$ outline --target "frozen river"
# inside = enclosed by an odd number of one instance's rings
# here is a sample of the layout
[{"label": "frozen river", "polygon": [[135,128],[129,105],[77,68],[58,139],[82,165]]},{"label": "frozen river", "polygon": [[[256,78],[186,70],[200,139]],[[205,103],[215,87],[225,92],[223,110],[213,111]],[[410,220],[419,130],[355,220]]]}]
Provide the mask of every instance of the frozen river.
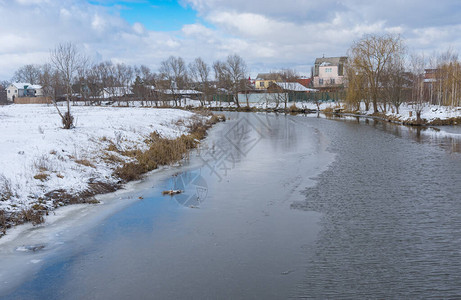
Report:
[{"label": "frozen river", "polygon": [[[69,217],[44,227],[25,230],[14,239],[0,243],[0,295],[7,299],[192,299],[381,298],[461,298],[461,140],[457,128],[423,130],[373,121],[351,119],[328,120],[311,116],[295,116],[235,113],[230,115],[230,120],[214,128],[202,149],[191,155],[190,163],[148,176],[144,182],[130,186],[136,190],[103,197],[104,204],[68,212]],[[160,195],[167,189],[182,189],[184,193],[173,197]]]}]

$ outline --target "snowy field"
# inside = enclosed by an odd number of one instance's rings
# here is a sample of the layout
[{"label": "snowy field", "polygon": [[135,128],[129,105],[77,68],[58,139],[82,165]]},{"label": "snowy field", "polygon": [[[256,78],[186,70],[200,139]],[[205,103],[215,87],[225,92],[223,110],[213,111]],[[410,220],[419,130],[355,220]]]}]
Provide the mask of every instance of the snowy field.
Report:
[{"label": "snowy field", "polygon": [[62,188],[72,194],[83,191],[88,188],[88,183],[93,181],[113,183],[117,180],[111,176],[117,164],[107,161],[107,155],[118,155],[108,149],[111,144],[122,150],[146,147],[144,140],[151,132],[158,131],[163,137],[174,138],[188,131],[183,122],[194,115],[190,112],[171,109],[96,107],[72,107],[76,128],[69,130],[62,129],[61,120],[53,106],[41,105],[10,105],[0,107],[0,210],[15,211],[32,205],[48,192]]}]

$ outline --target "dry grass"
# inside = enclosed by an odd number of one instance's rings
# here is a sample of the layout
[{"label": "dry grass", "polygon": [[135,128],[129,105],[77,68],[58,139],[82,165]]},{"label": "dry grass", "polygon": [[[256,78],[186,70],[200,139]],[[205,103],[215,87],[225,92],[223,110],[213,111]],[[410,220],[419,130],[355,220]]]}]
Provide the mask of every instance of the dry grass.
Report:
[{"label": "dry grass", "polygon": [[12,187],[11,181],[2,174],[0,176],[0,201],[6,201],[12,198],[15,194]]},{"label": "dry grass", "polygon": [[80,160],[75,160],[76,163],[89,167],[96,168],[93,163],[92,163],[87,159],[78,159]]},{"label": "dry grass", "polygon": [[44,222],[44,212],[40,210],[35,210],[32,208],[28,208],[26,209],[22,209],[19,213],[14,216],[15,218],[15,225],[24,224],[22,223],[30,222],[34,225],[36,225],[40,224]]},{"label": "dry grass", "polygon": [[39,181],[44,181],[48,180],[49,176],[48,174],[41,172],[37,174],[34,177],[34,179],[41,180]]},{"label": "dry grass", "polygon": [[5,212],[4,210],[0,210],[0,237],[6,234],[6,229],[9,228],[7,221],[7,217]]},{"label": "dry grass", "polygon": [[40,156],[42,157],[37,158],[34,162],[34,167],[40,172],[45,172],[50,170],[51,168],[51,163],[48,157],[44,155]]},{"label": "dry grass", "polygon": [[124,162],[124,160],[117,155],[116,155],[112,153],[108,153],[106,152],[103,157],[103,160],[108,163],[119,164]]},{"label": "dry grass", "polygon": [[119,150],[117,146],[111,141],[110,140],[109,145],[107,149],[107,151],[119,152]]},{"label": "dry grass", "polygon": [[288,109],[289,112],[292,113],[298,113],[302,111],[301,109],[296,106],[296,104],[292,104]]},{"label": "dry grass", "polygon": [[325,113],[330,113],[330,114],[334,112],[334,108],[330,106],[331,107],[327,107],[322,111]]},{"label": "dry grass", "polygon": [[195,117],[191,118],[189,123],[186,125],[189,129],[189,134],[181,136],[173,140],[162,137],[158,132],[154,132],[144,141],[150,148],[146,151],[134,150],[126,151],[122,154],[129,157],[135,158],[136,162],[125,163],[120,167],[115,170],[114,174],[125,181],[137,180],[145,173],[156,169],[162,165],[170,165],[188,157],[189,150],[196,148],[200,140],[206,137],[207,129],[216,123],[225,120],[224,115],[214,115],[207,121],[200,117]]}]

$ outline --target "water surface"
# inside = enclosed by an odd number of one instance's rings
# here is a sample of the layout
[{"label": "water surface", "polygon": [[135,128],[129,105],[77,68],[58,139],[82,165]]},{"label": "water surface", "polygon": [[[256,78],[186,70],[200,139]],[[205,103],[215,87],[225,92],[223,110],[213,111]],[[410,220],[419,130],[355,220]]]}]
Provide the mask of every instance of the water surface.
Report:
[{"label": "water surface", "polygon": [[[6,299],[127,299],[227,299],[346,298],[350,299],[391,298],[461,298],[461,158],[458,128],[412,128],[377,121],[351,118],[336,120],[328,120],[311,116],[296,116],[231,113],[229,121],[213,129],[205,147],[193,155],[189,163],[171,170],[165,178],[149,177],[133,196],[129,203],[63,243],[60,247],[21,254],[30,260],[38,256],[43,262],[17,285],[5,284],[1,290]],[[164,189],[182,189],[185,193],[173,197],[160,195]]]}]

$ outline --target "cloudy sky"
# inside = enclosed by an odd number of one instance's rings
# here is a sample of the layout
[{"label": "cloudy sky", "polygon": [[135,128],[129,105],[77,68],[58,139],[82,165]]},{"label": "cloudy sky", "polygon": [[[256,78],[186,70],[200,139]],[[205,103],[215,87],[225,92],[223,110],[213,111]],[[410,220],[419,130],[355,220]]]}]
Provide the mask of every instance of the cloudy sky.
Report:
[{"label": "cloudy sky", "polygon": [[321,1],[303,0],[178,0],[128,0],[124,1],[106,0],[0,0],[0,80],[10,79],[16,69],[25,64],[43,64],[48,60],[49,52],[57,43],[72,41],[95,62],[109,60],[135,65],[145,64],[156,70],[160,62],[171,55],[180,56],[189,61],[199,56],[209,63],[233,53],[241,55],[246,61],[252,74],[283,68],[295,68],[299,73],[309,74],[311,66],[316,57],[345,55],[351,43],[366,34],[375,33],[399,33],[404,37],[409,50],[430,54],[450,48],[459,51],[461,47],[461,0],[380,0],[325,0]]}]

